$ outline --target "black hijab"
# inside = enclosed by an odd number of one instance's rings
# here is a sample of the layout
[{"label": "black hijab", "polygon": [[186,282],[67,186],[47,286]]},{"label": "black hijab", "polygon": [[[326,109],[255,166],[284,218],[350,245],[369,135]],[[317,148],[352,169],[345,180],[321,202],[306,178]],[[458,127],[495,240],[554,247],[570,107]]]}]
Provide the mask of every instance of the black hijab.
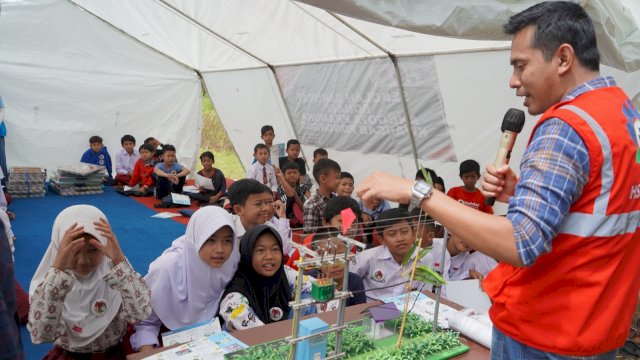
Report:
[{"label": "black hijab", "polygon": [[[277,272],[272,277],[265,277],[257,273],[252,266],[252,253],[258,238],[263,234],[269,232],[276,238],[279,243],[281,254],[283,245],[281,237],[276,230],[267,225],[257,225],[248,230],[240,240],[240,262],[237,270],[233,278],[227,287],[222,297],[223,299],[227,294],[235,292],[240,293],[248,299],[249,305],[253,310],[258,318],[265,324],[288,318],[290,309],[289,304],[291,300],[291,289],[284,268],[284,253],[282,257],[282,262]],[[282,311],[280,318],[276,320],[272,319],[271,312],[273,308],[278,308]],[[220,309],[221,313],[225,309]]]}]

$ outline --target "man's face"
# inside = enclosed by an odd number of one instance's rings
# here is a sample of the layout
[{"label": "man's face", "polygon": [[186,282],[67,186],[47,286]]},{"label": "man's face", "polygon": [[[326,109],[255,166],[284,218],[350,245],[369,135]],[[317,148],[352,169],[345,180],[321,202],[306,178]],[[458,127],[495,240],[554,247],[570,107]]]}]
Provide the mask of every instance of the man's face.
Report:
[{"label": "man's face", "polygon": [[266,164],[268,159],[269,159],[269,153],[268,149],[264,148],[259,148],[255,154],[254,155],[256,159],[260,164],[264,165]]},{"label": "man's face", "polygon": [[296,144],[291,144],[286,150],[287,155],[290,159],[294,159],[299,157],[300,151],[300,145]]},{"label": "man's face", "polygon": [[125,150],[130,154],[133,153],[134,147],[135,147],[135,143],[131,141],[124,141],[122,145]]},{"label": "man's face", "polygon": [[353,179],[347,177],[340,179],[340,180],[337,191],[337,195],[340,196],[351,196],[352,193],[354,189],[354,184]]},{"label": "man's face", "polygon": [[550,61],[546,61],[541,50],[533,48],[532,45],[535,29],[532,25],[517,32],[512,40],[511,57],[511,63],[514,69],[509,84],[511,88],[516,89],[516,96],[525,96],[524,106],[528,108],[528,112],[533,115],[541,114],[553,105],[561,100],[565,91],[560,82],[559,68],[561,60],[558,56],[554,56]]}]

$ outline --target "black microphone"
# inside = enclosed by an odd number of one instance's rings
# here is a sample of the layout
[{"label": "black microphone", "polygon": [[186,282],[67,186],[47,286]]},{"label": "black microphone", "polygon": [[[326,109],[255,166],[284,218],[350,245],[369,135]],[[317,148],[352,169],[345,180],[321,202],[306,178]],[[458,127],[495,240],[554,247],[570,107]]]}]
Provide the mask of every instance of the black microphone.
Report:
[{"label": "black microphone", "polygon": [[[501,127],[502,134],[501,139],[494,163],[496,168],[509,163],[512,150],[517,136],[522,130],[525,120],[525,115],[523,111],[518,109],[510,108],[505,115]],[[495,202],[495,197],[490,197],[485,200],[485,204],[493,206]]]}]

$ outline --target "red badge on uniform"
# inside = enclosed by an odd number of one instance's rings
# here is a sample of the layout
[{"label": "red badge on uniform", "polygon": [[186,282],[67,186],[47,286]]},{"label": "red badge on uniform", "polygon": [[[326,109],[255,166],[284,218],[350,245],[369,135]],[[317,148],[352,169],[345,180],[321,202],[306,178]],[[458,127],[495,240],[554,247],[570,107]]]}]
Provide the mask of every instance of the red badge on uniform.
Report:
[{"label": "red badge on uniform", "polygon": [[72,328],[73,331],[77,333],[81,333],[83,332],[83,328],[78,325],[74,325]]},{"label": "red badge on uniform", "polygon": [[276,321],[278,321],[282,319],[283,317],[283,310],[278,307],[272,307],[269,312],[271,320]]},{"label": "red badge on uniform", "polygon": [[102,316],[107,312],[108,308],[108,304],[106,300],[102,299],[97,299],[93,304],[91,309],[93,314],[97,316]]}]

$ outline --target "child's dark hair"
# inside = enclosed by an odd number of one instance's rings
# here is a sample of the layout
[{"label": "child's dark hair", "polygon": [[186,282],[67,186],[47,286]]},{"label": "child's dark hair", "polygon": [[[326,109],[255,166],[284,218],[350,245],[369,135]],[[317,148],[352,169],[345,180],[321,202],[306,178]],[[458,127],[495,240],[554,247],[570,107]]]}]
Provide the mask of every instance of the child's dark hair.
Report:
[{"label": "child's dark hair", "polygon": [[145,143],[141,145],[140,144],[139,151],[140,153],[143,149],[144,150],[148,151],[153,154],[154,153],[156,149],[149,143]]},{"label": "child's dark hair", "polygon": [[299,145],[300,147],[300,142],[296,139],[291,139],[287,141],[286,147],[287,151],[291,145]]},{"label": "child's dark hair", "polygon": [[126,134],[121,139],[121,145],[124,145],[124,142],[129,141],[129,142],[133,142],[135,146],[136,141],[134,137],[132,135]]},{"label": "child's dark hair", "polygon": [[418,225],[423,226],[430,228],[435,232],[435,224],[434,219],[424,213],[420,207],[414,207],[409,213],[409,215],[413,221],[414,225]]},{"label": "child's dark hair", "polygon": [[173,145],[169,144],[164,144],[162,147],[162,152],[164,153],[168,151],[171,151],[176,152],[176,148]]},{"label": "child's dark hair", "polygon": [[210,151],[204,151],[200,156],[199,158],[202,162],[202,159],[206,157],[212,160],[212,162],[215,162],[215,158],[213,153]]},{"label": "child's dark hair", "polygon": [[350,208],[356,216],[357,220],[360,218],[361,210],[359,205],[357,201],[352,198],[348,196],[338,196],[332,198],[328,201],[325,209],[323,213],[323,217],[326,222],[330,222],[335,216],[340,215],[342,210]]},{"label": "child's dark hair", "polygon": [[270,131],[274,132],[274,130],[273,126],[269,125],[263,125],[261,129],[261,136],[263,136],[267,133],[266,132]]},{"label": "child's dark hair", "polygon": [[316,159],[318,155],[319,156],[328,156],[328,151],[322,148],[318,148],[314,150],[313,155],[313,159]]},{"label": "child's dark hair", "polygon": [[[431,181],[434,183],[438,177],[435,171],[429,168],[424,168],[424,170],[428,173],[431,178]],[[423,174],[422,169],[418,169],[415,176],[415,180],[424,180],[426,181]]]},{"label": "child's dark hair", "polygon": [[282,173],[286,173],[287,170],[291,170],[294,169],[298,171],[299,172],[301,171],[299,166],[296,162],[290,161],[286,161],[288,162],[285,162],[281,169]]},{"label": "child's dark hair", "polygon": [[383,230],[393,225],[397,224],[401,222],[407,222],[408,226],[412,226],[413,224],[409,218],[409,214],[406,210],[398,208],[393,208],[384,211],[379,215],[376,221],[376,228],[379,235],[383,237]]},{"label": "child's dark hair", "polygon": [[230,203],[231,207],[237,205],[244,206],[246,202],[250,195],[261,194],[265,192],[265,185],[254,179],[241,179],[234,182],[228,189],[228,196]]},{"label": "child's dark hair", "polygon": [[434,184],[439,184],[441,185],[443,189],[442,191],[445,193],[446,193],[446,186],[445,186],[443,178],[438,176],[436,180],[435,179]]},{"label": "child's dark hair", "polygon": [[321,175],[327,176],[331,170],[341,173],[341,169],[338,163],[330,159],[326,158],[320,160],[314,164],[313,171],[313,175],[315,180],[319,183]]},{"label": "child's dark hair", "polygon": [[354,178],[351,173],[347,172],[341,172],[340,177],[340,179],[346,178],[350,178],[353,181],[355,181]]},{"label": "child's dark hair", "polygon": [[149,143],[154,140],[156,139],[153,137],[149,137],[145,139],[143,143],[145,144]]},{"label": "child's dark hair", "polygon": [[254,148],[254,154],[258,152],[258,150],[263,148],[267,150],[268,152],[269,148],[263,143],[258,143],[260,144],[256,144]]},{"label": "child's dark hair", "polygon": [[337,228],[329,227],[322,227],[317,230],[313,235],[311,246],[312,250],[318,250],[318,246],[320,241],[330,239],[337,236],[340,232]]},{"label": "child's dark hair", "polygon": [[478,162],[474,160],[470,159],[469,159],[460,163],[459,170],[459,176],[463,176],[465,174],[471,172],[475,172],[479,177],[480,175],[480,166]]},{"label": "child's dark hair", "polygon": [[95,143],[99,143],[101,144],[103,143],[103,139],[99,136],[95,135],[90,137],[89,142],[91,144]]}]

